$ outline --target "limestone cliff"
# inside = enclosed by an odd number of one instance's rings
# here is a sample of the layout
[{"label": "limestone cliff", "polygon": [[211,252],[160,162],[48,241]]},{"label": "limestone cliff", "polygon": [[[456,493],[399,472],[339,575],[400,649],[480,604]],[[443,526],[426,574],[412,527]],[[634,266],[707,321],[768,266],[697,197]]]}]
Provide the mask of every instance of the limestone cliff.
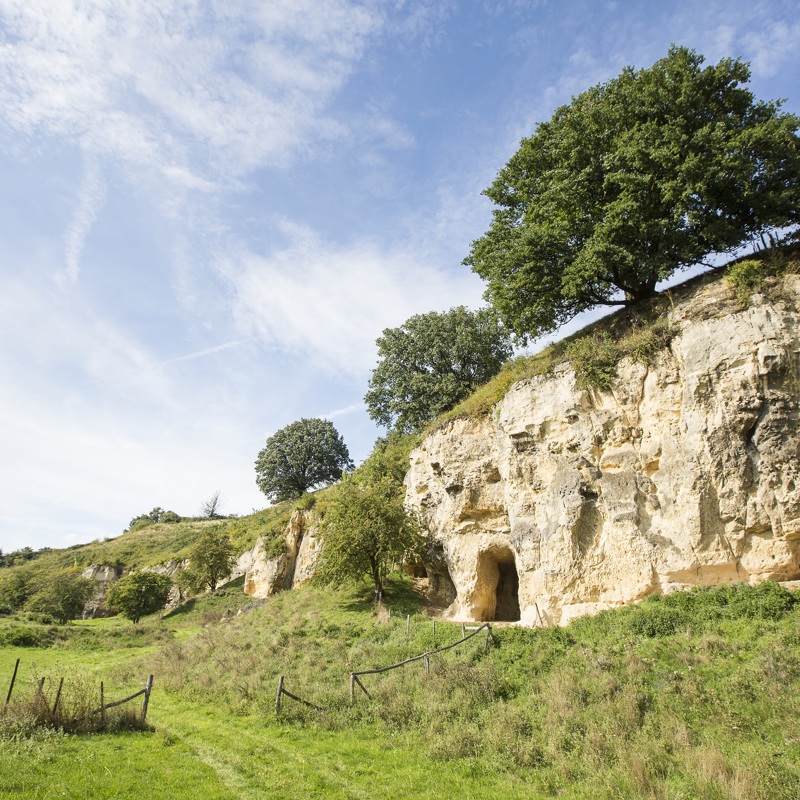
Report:
[{"label": "limestone cliff", "polygon": [[307,580],[312,576],[318,553],[320,541],[317,532],[315,515],[312,511],[294,510],[284,533],[285,551],[277,556],[269,556],[261,539],[253,549],[239,558],[248,562],[245,579],[244,589],[245,593],[257,598],[264,598],[282,590],[291,588]]},{"label": "limestone cliff", "polygon": [[450,603],[449,616],[462,620],[518,619],[525,625],[563,624],[577,616],[633,601],[652,593],[703,584],[800,578],[800,439],[797,428],[800,402],[800,276],[791,276],[772,283],[769,296],[755,296],[749,309],[739,309],[724,281],[715,280],[686,293],[669,314],[677,334],[650,366],[623,360],[611,391],[580,391],[569,363],[561,364],[552,373],[516,383],[489,418],[456,420],[431,433],[413,453],[407,479],[407,507],[416,512],[433,537],[428,571],[432,589]]}]

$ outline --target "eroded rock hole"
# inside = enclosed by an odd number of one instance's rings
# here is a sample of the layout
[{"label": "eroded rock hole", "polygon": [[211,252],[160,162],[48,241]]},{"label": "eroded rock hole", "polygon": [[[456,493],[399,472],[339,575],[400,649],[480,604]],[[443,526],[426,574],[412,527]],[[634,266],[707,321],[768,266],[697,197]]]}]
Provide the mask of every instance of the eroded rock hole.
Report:
[{"label": "eroded rock hole", "polygon": [[518,621],[520,617],[519,596],[519,580],[513,552],[507,548],[486,551],[480,554],[478,562],[478,602],[475,609],[476,617],[482,621]]}]

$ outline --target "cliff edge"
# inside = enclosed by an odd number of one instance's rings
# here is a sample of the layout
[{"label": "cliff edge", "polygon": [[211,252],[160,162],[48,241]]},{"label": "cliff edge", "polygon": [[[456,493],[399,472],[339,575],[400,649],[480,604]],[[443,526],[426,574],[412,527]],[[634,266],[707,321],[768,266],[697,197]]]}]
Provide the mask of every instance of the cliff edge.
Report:
[{"label": "cliff edge", "polygon": [[565,624],[577,616],[628,603],[655,592],[736,581],[786,580],[800,578],[800,436],[800,275],[777,278],[743,310],[723,280],[706,281],[690,291],[668,313],[677,335],[646,365],[623,359],[610,391],[580,390],[568,361],[543,376],[516,382],[490,417],[454,419],[429,435],[412,455],[405,502],[432,535],[428,571],[431,590],[449,604],[448,617],[461,620],[517,619],[524,625]]}]

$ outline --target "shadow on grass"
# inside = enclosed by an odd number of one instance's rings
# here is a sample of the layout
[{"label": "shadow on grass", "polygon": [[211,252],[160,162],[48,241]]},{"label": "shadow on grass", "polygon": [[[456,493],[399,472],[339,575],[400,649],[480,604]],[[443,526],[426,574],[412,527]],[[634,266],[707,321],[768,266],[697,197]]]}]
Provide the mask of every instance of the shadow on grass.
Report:
[{"label": "shadow on grass", "polygon": [[252,599],[243,592],[245,576],[241,576],[217,588],[215,591],[205,593],[184,602],[164,615],[162,619],[174,619],[187,615],[200,608],[209,606],[213,608],[215,600],[228,597],[233,595],[241,601],[240,605],[244,605]]},{"label": "shadow on grass", "polygon": [[[415,614],[419,612],[424,603],[424,599],[415,589],[409,580],[401,576],[391,576],[384,583],[383,603],[393,614],[400,615]],[[362,585],[353,590],[352,599],[342,606],[345,610],[354,612],[369,613],[374,609],[375,601],[374,589],[372,585]]]}]

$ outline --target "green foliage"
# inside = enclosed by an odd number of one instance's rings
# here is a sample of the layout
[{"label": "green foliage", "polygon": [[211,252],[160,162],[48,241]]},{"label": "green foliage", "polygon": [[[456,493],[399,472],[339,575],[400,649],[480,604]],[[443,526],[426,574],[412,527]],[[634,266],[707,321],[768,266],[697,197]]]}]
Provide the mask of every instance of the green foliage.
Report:
[{"label": "green foliage", "polygon": [[578,95],[526,139],[485,194],[497,204],[491,229],[473,244],[466,262],[488,282],[487,298],[517,335],[536,337],[558,327],[582,311],[600,304],[627,304],[652,295],[657,282],[713,253],[728,252],[768,230],[800,223],[800,119],[780,111],[780,103],[756,101],[745,85],[750,76],[746,63],[728,58],[702,69],[703,57],[687,48],[672,47],[667,56],[647,70],[625,69],[618,77]]},{"label": "green foliage", "polygon": [[50,548],[44,548],[38,552],[29,547],[25,547],[5,554],[0,549],[0,568],[20,565],[36,558],[41,554],[50,550]]},{"label": "green foliage", "polygon": [[81,615],[87,601],[91,596],[96,588],[93,581],[82,578],[78,570],[70,569],[64,569],[49,575],[46,582],[36,585],[35,590],[25,601],[24,609],[51,616],[62,624]]},{"label": "green foliage", "polygon": [[110,607],[121,613],[135,624],[139,622],[141,617],[161,610],[166,604],[172,584],[172,580],[169,576],[147,571],[137,571],[121,578],[112,585],[108,593],[107,602]]},{"label": "green foliage", "polygon": [[159,507],[155,507],[147,514],[142,514],[132,519],[128,526],[128,530],[136,530],[157,523],[165,523],[172,524],[180,522],[181,518],[176,512]]},{"label": "green foliage", "polygon": [[369,466],[343,478],[342,482],[329,493],[324,506],[323,546],[316,570],[319,581],[330,584],[358,581],[364,578],[371,579],[377,596],[381,596],[386,578],[393,565],[401,563],[405,558],[418,556],[421,549],[421,538],[418,527],[405,511],[402,496],[395,482],[390,476],[371,471]]},{"label": "green foliage", "polygon": [[616,374],[616,366],[622,358],[628,357],[641,363],[650,364],[658,353],[668,346],[675,333],[666,316],[658,297],[651,301],[656,308],[645,309],[646,314],[634,318],[611,316],[567,338],[553,344],[533,356],[519,356],[507,362],[498,374],[453,409],[439,417],[431,428],[461,416],[479,417],[490,413],[493,407],[502,400],[514,383],[548,374],[557,365],[569,360],[573,360],[573,367],[579,376],[582,388],[607,388]]},{"label": "green foliage", "polygon": [[36,577],[38,572],[25,564],[9,570],[0,575],[0,602],[12,609],[20,609],[31,595],[36,591],[37,585]]},{"label": "green foliage", "polygon": [[741,307],[745,308],[749,306],[751,295],[756,291],[760,290],[763,285],[766,272],[764,263],[760,260],[750,259],[744,259],[729,266],[725,274],[726,281],[734,292]]},{"label": "green foliage", "polygon": [[585,336],[571,342],[567,348],[566,355],[572,362],[573,369],[575,373],[577,386],[584,390],[592,388],[603,390],[609,389],[617,373],[616,366],[619,355],[619,347],[607,332],[600,332],[594,336]]},{"label": "green foliage", "polygon": [[189,551],[190,566],[179,577],[179,585],[184,585],[196,592],[201,591],[208,587],[213,591],[220,580],[228,576],[236,559],[231,540],[230,535],[224,526],[216,525],[206,529]]},{"label": "green foliage", "polygon": [[460,305],[444,313],[433,312],[413,316],[398,328],[387,328],[377,340],[379,362],[372,374],[365,400],[370,417],[383,426],[405,432],[417,430],[466,397],[478,386],[497,373],[512,353],[510,333],[500,324],[495,313],[487,309],[472,312]]},{"label": "green foliage", "polygon": [[327,420],[302,418],[280,430],[267,439],[265,446],[259,453],[256,462],[256,481],[262,492],[275,502],[286,500],[301,496],[305,492],[319,486],[329,484],[341,478],[343,472],[353,466],[347,447],[331,422]]}]

